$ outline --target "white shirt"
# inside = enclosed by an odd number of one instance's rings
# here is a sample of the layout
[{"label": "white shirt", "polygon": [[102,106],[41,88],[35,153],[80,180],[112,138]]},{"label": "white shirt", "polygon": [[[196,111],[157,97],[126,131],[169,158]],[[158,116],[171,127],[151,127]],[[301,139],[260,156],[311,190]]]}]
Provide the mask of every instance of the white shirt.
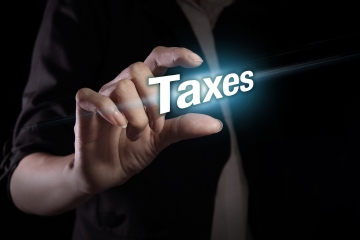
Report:
[{"label": "white shirt", "polygon": [[[221,106],[224,116],[225,121],[228,126],[230,133],[231,151],[229,159],[223,169],[218,183],[215,204],[213,223],[211,236],[211,240],[247,240],[251,238],[247,225],[247,216],[248,194],[247,182],[243,172],[240,153],[238,147],[230,110],[228,104],[225,99],[221,101]],[[200,0],[200,6],[190,0],[177,0],[177,1],[187,18],[204,54],[206,60],[212,73],[218,73],[220,69],[212,31],[218,17],[224,8],[232,3],[232,0]]]}]

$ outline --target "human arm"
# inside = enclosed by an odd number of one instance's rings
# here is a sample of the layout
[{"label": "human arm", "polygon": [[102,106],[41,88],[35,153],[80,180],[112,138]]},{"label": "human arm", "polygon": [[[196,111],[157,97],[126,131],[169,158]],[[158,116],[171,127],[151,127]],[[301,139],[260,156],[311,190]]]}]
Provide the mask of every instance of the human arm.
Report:
[{"label": "human arm", "polygon": [[74,208],[91,198],[93,194],[83,193],[79,191],[74,183],[74,173],[73,168],[74,158],[74,154],[66,156],[56,156],[46,153],[37,152],[29,155],[22,159],[12,176],[10,187],[11,194],[15,205],[21,210],[25,212],[40,215],[54,215],[62,213]]},{"label": "human arm", "polygon": [[[215,133],[221,129],[222,125],[219,121],[209,116],[198,114],[189,114],[165,121],[165,115],[159,115],[158,105],[151,103],[145,103],[146,112],[142,104],[142,99],[158,94],[156,88],[148,88],[146,84],[147,78],[152,75],[158,76],[164,74],[167,67],[172,67],[180,65],[184,67],[195,67],[201,64],[197,55],[186,49],[160,47],[155,49],[143,63],[133,64],[112,81],[104,86],[98,93],[86,88],[79,91],[76,97],[77,103],[75,131],[75,153],[64,157],[54,156],[43,153],[35,153],[24,158],[12,176],[10,188],[15,205],[22,210],[29,213],[44,215],[52,215],[61,213],[76,207],[89,199],[94,194],[124,183],[131,177],[149,165],[161,150],[171,144],[180,140],[203,136]],[[131,108],[122,108],[121,114],[115,105],[123,106],[130,102],[134,103]],[[127,127],[123,127],[126,123]]]}]

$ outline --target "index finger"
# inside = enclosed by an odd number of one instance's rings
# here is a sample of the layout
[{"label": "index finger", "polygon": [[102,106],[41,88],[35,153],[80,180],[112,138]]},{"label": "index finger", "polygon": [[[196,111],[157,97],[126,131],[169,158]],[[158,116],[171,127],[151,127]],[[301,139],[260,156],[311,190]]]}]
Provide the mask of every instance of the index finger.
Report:
[{"label": "index finger", "polygon": [[[164,75],[167,69],[172,67],[181,66],[187,68],[192,68],[197,67],[201,65],[203,61],[200,56],[185,48],[175,47],[165,47],[159,46],[153,49],[153,50],[144,62],[149,68],[152,73],[155,77]],[[116,83],[122,79],[133,79],[130,69],[131,65],[125,69],[113,80],[109,82],[102,87],[99,92],[105,95],[109,95],[115,88]]]},{"label": "index finger", "polygon": [[144,62],[148,66],[155,77],[164,75],[167,69],[171,67],[181,66],[186,68],[190,68],[197,67],[201,65],[203,61],[200,56],[189,50],[190,49],[175,47],[165,47],[159,46],[154,49]]},{"label": "index finger", "polygon": [[165,114],[160,115],[157,103],[154,104],[157,94],[156,88],[149,88],[147,81],[151,74],[156,77],[164,75],[167,69],[171,67],[181,66],[187,68],[197,67],[202,64],[203,60],[196,54],[186,48],[172,47],[165,47],[159,46],[154,49],[144,62],[148,67],[148,71],[139,63],[133,64],[124,70],[113,80],[102,87],[99,93],[106,95],[110,95],[115,88],[117,82],[123,79],[129,79],[133,81],[145,106],[148,107],[149,118],[150,122],[149,123],[151,128],[156,132],[161,132],[165,119]]}]

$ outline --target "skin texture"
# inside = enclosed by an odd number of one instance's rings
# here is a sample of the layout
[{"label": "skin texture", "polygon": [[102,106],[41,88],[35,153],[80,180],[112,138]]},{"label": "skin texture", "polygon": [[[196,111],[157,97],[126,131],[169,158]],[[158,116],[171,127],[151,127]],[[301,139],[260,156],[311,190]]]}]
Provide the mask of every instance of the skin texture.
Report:
[{"label": "skin texture", "polygon": [[[85,88],[79,90],[76,96],[76,123],[74,128],[75,134],[75,153],[67,156],[54,156],[47,153],[35,153],[29,155],[22,160],[14,172],[10,185],[11,195],[16,206],[23,212],[40,215],[56,215],[75,208],[88,200],[95,194],[112,187],[120,185],[149,165],[156,156],[165,148],[176,141],[218,133],[222,128],[222,123],[218,120],[206,115],[198,114],[188,114],[172,119],[165,120],[165,116],[159,114],[159,107],[155,101],[142,101],[142,99],[150,99],[158,94],[158,87],[148,87],[147,82],[148,77],[162,76],[169,67],[181,66],[189,68],[201,65],[202,61],[199,56],[187,49],[181,48],[156,47],[144,62],[134,63],[124,70],[112,81],[104,85],[99,92]],[[116,106],[121,106],[119,110]]]}]

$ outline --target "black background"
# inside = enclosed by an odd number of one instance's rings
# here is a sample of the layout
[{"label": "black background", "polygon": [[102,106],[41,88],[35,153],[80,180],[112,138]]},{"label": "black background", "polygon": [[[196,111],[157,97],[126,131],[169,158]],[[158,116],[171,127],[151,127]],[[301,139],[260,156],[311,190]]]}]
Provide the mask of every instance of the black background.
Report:
[{"label": "black background", "polygon": [[[21,108],[21,96],[29,73],[32,50],[39,27],[46,2],[45,0],[31,1],[20,0],[22,1],[7,1],[2,4],[2,58],[4,62],[2,66],[1,95],[1,132],[0,143],[1,147],[11,136],[11,132]],[[293,41],[288,41],[284,38],[275,45],[277,50],[358,32],[359,18],[355,16],[358,12],[353,1],[328,2],[324,1],[303,1],[299,2],[283,1],[256,1],[252,1],[252,7],[267,13],[267,17],[277,24],[270,29],[266,24],[263,30],[288,37]],[[306,239],[331,239],[335,238],[350,239],[359,239],[359,207],[340,207],[322,210],[310,208],[314,205],[308,204],[309,192],[305,192],[294,183],[285,182],[290,189],[282,202],[273,202],[269,201],[268,206],[264,206],[264,212],[269,211],[268,216],[279,213],[273,218],[283,224],[283,232],[274,234],[279,236],[279,239]],[[6,181],[2,180],[0,184],[0,239],[19,239],[23,237],[41,239],[64,239],[70,239],[73,224],[74,212],[55,217],[41,217],[24,214],[15,208],[8,199],[6,191]],[[337,71],[336,76],[339,80],[332,78],[332,84],[339,84],[340,88],[345,89],[350,86],[341,78],[341,74]],[[284,184],[284,182],[269,175],[263,178],[269,177],[273,181],[268,181],[269,188],[278,183]],[[342,67],[348,71],[355,69],[357,65],[353,62],[350,64],[342,63]],[[293,214],[302,216],[298,223],[285,221],[288,218],[294,219]],[[286,204],[294,204],[300,204],[297,211],[293,212],[294,206],[289,206],[290,211],[286,212]],[[330,96],[329,91],[325,93],[317,92],[318,99]],[[300,229],[295,226],[303,226],[302,221],[308,221],[308,229]],[[293,14],[304,17],[287,21]],[[308,56],[311,61],[315,56],[310,51],[303,60]],[[289,59],[280,59],[280,64],[289,63]],[[298,30],[306,34],[296,37]],[[303,27],[311,27],[311,31],[304,31]],[[276,207],[281,207],[283,211],[275,212]],[[264,192],[263,195],[271,196],[272,192]],[[334,47],[339,49],[343,47],[343,44]],[[356,174],[356,169],[352,169],[351,174]],[[275,231],[268,228],[270,235]],[[302,77],[306,78],[308,73],[303,73]],[[355,80],[360,78],[354,74]],[[348,191],[357,191],[353,188]],[[288,30],[288,35],[283,33]],[[274,219],[269,218],[269,223]],[[312,32],[317,30],[316,35]],[[295,107],[292,104],[289,108]],[[337,68],[333,64],[332,68]],[[352,93],[357,93],[352,89]],[[332,219],[337,219],[336,223]],[[329,179],[335,179],[330,176]]]}]

